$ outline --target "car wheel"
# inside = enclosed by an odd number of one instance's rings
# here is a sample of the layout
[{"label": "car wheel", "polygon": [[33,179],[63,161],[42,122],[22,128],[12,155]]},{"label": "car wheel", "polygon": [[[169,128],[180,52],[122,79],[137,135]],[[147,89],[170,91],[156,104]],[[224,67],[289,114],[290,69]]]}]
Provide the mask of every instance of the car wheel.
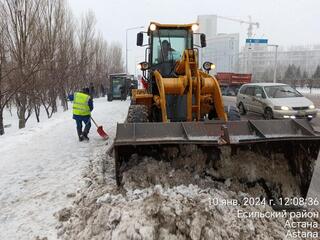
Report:
[{"label": "car wheel", "polygon": [[264,118],[267,120],[273,119],[273,114],[272,109],[268,108],[266,108],[264,112]]},{"label": "car wheel", "polygon": [[238,106],[240,114],[241,115],[245,115],[246,114],[246,110],[243,104],[244,103],[239,103],[239,108]]}]

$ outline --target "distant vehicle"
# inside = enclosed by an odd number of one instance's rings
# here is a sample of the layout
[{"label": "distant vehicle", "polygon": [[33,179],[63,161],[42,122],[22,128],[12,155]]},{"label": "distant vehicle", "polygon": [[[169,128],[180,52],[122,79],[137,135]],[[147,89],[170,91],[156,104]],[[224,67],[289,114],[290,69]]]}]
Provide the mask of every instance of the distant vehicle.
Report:
[{"label": "distant vehicle", "polygon": [[236,96],[240,88],[243,84],[249,83],[251,82],[252,74],[237,73],[227,72],[218,72],[215,76],[219,83],[221,89],[222,95],[227,96]]},{"label": "distant vehicle", "polygon": [[137,81],[134,77],[133,75],[129,75],[125,73],[115,73],[109,75],[109,86],[107,96],[108,94],[108,101],[119,100],[125,100],[130,93],[131,95],[131,90],[135,88],[137,88]]},{"label": "distant vehicle", "polygon": [[314,105],[310,100],[306,98],[300,93],[288,85],[280,83],[251,83],[242,85],[237,96],[237,101],[236,103],[241,115],[245,115],[247,112],[251,112],[258,113],[263,115],[265,119],[281,118],[306,118],[311,119],[316,117],[317,111]]}]

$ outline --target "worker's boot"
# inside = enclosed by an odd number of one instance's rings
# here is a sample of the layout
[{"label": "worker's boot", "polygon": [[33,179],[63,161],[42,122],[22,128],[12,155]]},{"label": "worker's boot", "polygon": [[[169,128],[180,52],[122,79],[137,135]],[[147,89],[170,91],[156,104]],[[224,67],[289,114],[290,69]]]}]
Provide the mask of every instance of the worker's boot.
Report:
[{"label": "worker's boot", "polygon": [[88,133],[84,132],[82,134],[83,140],[85,140],[89,141]]},{"label": "worker's boot", "polygon": [[77,128],[77,131],[79,139],[80,142],[84,140],[84,138],[82,134],[82,129]]},{"label": "worker's boot", "polygon": [[82,133],[83,139],[88,141],[89,140],[88,135],[89,132],[91,127],[91,124],[90,119],[86,124],[83,132]]}]

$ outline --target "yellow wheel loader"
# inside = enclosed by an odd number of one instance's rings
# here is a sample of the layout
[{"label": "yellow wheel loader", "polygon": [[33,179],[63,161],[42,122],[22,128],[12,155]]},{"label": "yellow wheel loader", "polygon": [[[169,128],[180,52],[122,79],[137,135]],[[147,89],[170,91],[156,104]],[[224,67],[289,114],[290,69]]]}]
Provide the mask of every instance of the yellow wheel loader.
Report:
[{"label": "yellow wheel loader", "polygon": [[[315,163],[318,156],[320,143],[320,135],[307,119],[259,120],[250,120],[242,121],[236,108],[224,105],[218,81],[208,73],[215,66],[208,61],[203,64],[203,71],[199,66],[199,49],[207,46],[205,34],[196,33],[198,24],[161,24],[152,21],[147,32],[141,32],[137,34],[137,46],[147,46],[145,53],[146,61],[139,64],[148,87],[144,89],[137,89],[132,92],[132,101],[125,124],[118,124],[114,147],[117,185],[122,185],[122,174],[138,162],[132,160],[132,155],[150,156],[161,161],[172,161],[172,157],[163,153],[169,148],[175,147],[182,155],[185,148],[197,146],[205,155],[205,165],[202,172],[212,169],[219,175],[211,175],[213,179],[221,180],[237,178],[241,183],[249,184],[260,184],[264,188],[268,198],[276,200],[286,197],[306,197],[312,176]],[[198,165],[197,160],[188,159],[185,164]],[[143,38],[146,33],[149,41],[144,45]],[[207,177],[211,173],[204,173]]]}]

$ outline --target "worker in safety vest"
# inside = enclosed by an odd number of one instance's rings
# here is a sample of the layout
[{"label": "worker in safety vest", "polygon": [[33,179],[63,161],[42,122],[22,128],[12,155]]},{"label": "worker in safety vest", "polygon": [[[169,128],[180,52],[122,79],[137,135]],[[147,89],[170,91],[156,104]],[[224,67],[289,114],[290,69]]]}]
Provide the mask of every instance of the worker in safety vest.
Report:
[{"label": "worker in safety vest", "polygon": [[[93,109],[93,102],[92,98],[89,94],[89,88],[85,88],[80,92],[76,92],[72,95],[69,96],[70,101],[73,101],[73,119],[75,119],[77,128],[78,138],[79,136],[79,141],[88,140],[89,140],[88,135],[89,131],[91,127],[91,122],[90,120],[91,112]],[[84,129],[82,130],[83,126],[82,122],[83,124],[84,122]]]}]

